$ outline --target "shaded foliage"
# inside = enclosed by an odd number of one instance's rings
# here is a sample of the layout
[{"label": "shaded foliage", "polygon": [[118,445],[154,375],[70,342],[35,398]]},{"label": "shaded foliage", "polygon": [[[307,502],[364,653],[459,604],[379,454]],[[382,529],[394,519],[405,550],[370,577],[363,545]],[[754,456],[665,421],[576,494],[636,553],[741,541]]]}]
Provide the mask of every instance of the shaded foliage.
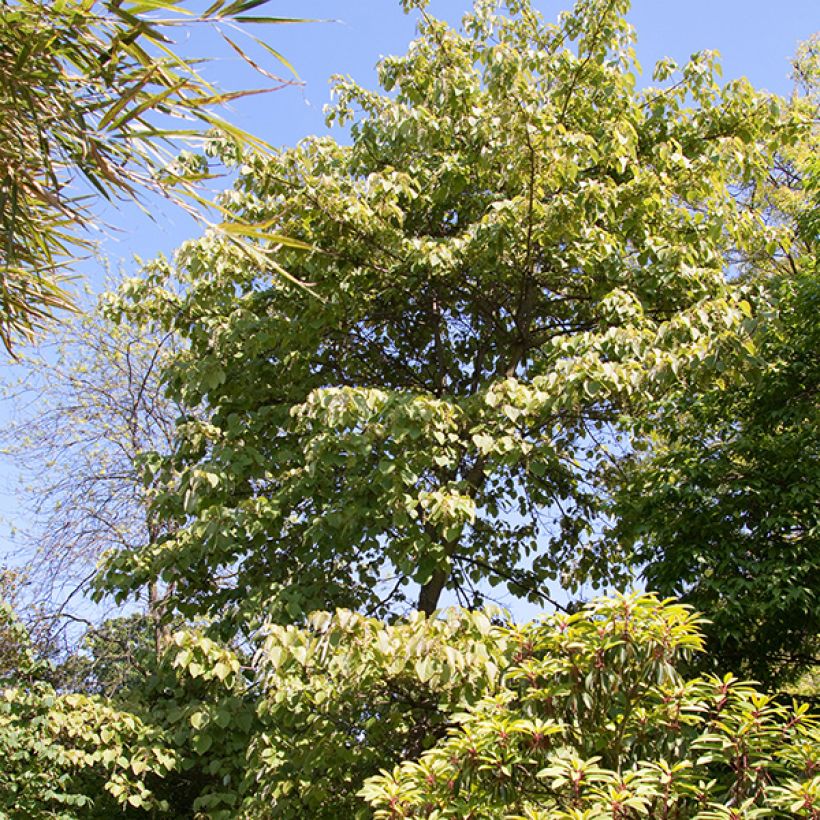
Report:
[{"label": "shaded foliage", "polygon": [[636,558],[647,565],[644,572],[649,587],[680,596],[709,615],[710,661],[772,683],[789,678],[818,661],[820,566],[820,521],[816,499],[820,498],[820,416],[818,412],[820,283],[814,270],[771,285],[772,302],[762,300],[760,324],[756,339],[759,361],[731,385],[692,398],[656,429],[657,441],[647,458],[636,463],[617,494],[618,538],[638,542]]}]

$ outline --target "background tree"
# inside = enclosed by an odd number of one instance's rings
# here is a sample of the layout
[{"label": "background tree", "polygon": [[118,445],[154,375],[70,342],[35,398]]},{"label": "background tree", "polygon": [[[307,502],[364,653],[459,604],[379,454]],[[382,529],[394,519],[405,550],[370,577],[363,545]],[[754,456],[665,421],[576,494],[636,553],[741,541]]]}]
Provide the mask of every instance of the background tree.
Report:
[{"label": "background tree", "polygon": [[[157,541],[167,530],[168,523],[159,520],[150,508],[155,486],[145,480],[144,460],[154,453],[171,450],[177,419],[186,409],[166,397],[161,384],[161,370],[176,353],[177,342],[172,334],[155,334],[139,327],[111,322],[99,307],[71,319],[49,343],[25,351],[20,360],[21,382],[6,385],[15,417],[2,432],[3,445],[19,473],[21,505],[26,514],[18,519],[17,539],[27,567],[27,600],[38,602],[37,618],[79,617],[87,625],[90,582],[105,551],[131,550]],[[143,590],[144,602],[156,618],[161,608],[162,588],[156,584]]]},{"label": "background tree", "polygon": [[[0,340],[9,350],[16,338],[29,337],[57,311],[73,304],[63,286],[78,255],[91,246],[86,229],[95,223],[94,198],[134,200],[150,190],[171,197],[181,204],[197,193],[192,186],[202,168],[161,173],[174,153],[174,139],[200,136],[214,127],[249,146],[262,144],[218,117],[213,109],[248,91],[218,91],[201,72],[201,60],[183,58],[174,51],[170,36],[182,25],[207,24],[217,29],[235,52],[246,55],[231,29],[257,22],[277,23],[294,21],[247,13],[264,4],[255,0],[218,0],[197,14],[165,0],[122,2],[118,0],[4,0],[0,5],[0,212],[3,240],[0,250]],[[278,86],[284,82],[246,56],[246,60]],[[253,38],[263,51],[288,65],[269,45]]]},{"label": "background tree", "polygon": [[[132,693],[139,690],[156,670],[158,662],[157,654],[168,640],[157,641],[156,616],[151,611],[109,617],[97,623],[88,619],[83,622],[86,628],[80,640],[66,641],[52,660],[52,671],[49,678],[60,690],[102,696],[126,703]],[[64,625],[52,617],[53,631]]]},{"label": "background tree", "polygon": [[28,641],[23,639],[24,632],[20,629],[14,616],[14,604],[16,600],[20,574],[4,568],[0,572],[0,603],[4,607],[2,620],[0,620],[0,678],[7,679],[11,677],[13,671],[20,669],[26,664],[23,655],[28,648]]},{"label": "background tree", "polygon": [[[752,356],[726,368],[719,379],[706,390],[670,390],[643,425],[652,443],[646,451],[618,465],[612,536],[633,553],[648,587],[681,597],[708,615],[709,662],[777,686],[820,662],[820,620],[817,597],[820,586],[820,416],[818,412],[820,325],[817,320],[820,297],[818,258],[818,144],[816,132],[796,146],[784,145],[770,179],[745,195],[765,204],[767,220],[790,226],[771,253],[756,253],[746,262],[740,286],[746,289],[753,311]],[[794,100],[811,118],[817,115],[817,48],[810,40],[799,52],[796,75],[806,94]]]},{"label": "background tree", "polygon": [[[680,69],[665,60],[655,70],[658,86],[636,91],[627,2],[581,2],[555,26],[546,26],[527,2],[510,2],[505,16],[491,3],[479,3],[458,33],[425,15],[407,57],[385,59],[378,68],[383,94],[340,80],[330,121],[352,121],[352,145],[321,137],[270,157],[245,157],[237,187],[224,201],[243,230],[255,225],[257,244],[307,287],[290,287],[212,232],[180,249],[174,267],[160,260],[119,304],[128,315],[151,316],[188,342],[167,376],[169,389],[182,403],[203,406],[208,418],[179,426],[175,456],[163,465],[157,513],[178,528],[149,549],[119,554],[108,568],[108,583],[127,592],[158,578],[174,586],[173,604],[184,616],[212,615],[227,631],[252,624],[261,612],[288,621],[314,609],[350,605],[379,615],[411,605],[431,613],[446,588],[471,605],[485,580],[540,601],[548,579],[601,581],[619,568],[619,557],[596,553],[591,540],[604,490],[599,471],[616,436],[613,425],[685,377],[689,386],[708,381],[743,347],[749,308],[726,277],[739,258],[751,258],[792,228],[760,221],[763,208],[741,192],[768,178],[782,145],[798,140],[808,127],[801,112],[738,81],[719,87],[713,55],[702,53]],[[282,233],[304,243],[309,252],[279,245]],[[177,296],[168,296],[168,281],[182,282]]]},{"label": "background tree", "polygon": [[757,339],[760,367],[748,370],[732,386],[693,397],[657,426],[655,445],[646,457],[627,469],[617,496],[615,537],[635,545],[637,561],[645,564],[644,576],[649,587],[680,596],[708,614],[711,623],[705,627],[712,652],[709,661],[771,683],[786,680],[819,661],[817,591],[820,586],[820,550],[817,499],[820,495],[818,389],[818,277],[815,272],[779,282],[775,294],[776,314],[763,317]]}]

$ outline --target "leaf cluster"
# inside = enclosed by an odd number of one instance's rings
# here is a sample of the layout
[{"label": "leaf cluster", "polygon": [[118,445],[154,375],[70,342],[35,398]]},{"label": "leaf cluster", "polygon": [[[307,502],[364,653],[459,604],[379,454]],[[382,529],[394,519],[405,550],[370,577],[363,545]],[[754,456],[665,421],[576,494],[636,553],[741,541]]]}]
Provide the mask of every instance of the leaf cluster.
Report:
[{"label": "leaf cluster", "polygon": [[[194,167],[160,174],[170,157],[173,139],[203,136],[203,129],[218,128],[243,144],[259,146],[263,144],[221,119],[213,109],[251,91],[222,92],[205,79],[200,60],[182,58],[170,36],[180,25],[197,23],[230,28],[257,22],[293,22],[282,18],[257,17],[246,13],[261,3],[248,0],[215,3],[199,15],[165,0],[122,2],[118,0],[4,0],[0,5],[0,218],[3,238],[0,248],[0,340],[9,351],[16,337],[29,337],[46,324],[55,311],[73,307],[65,285],[77,256],[92,247],[86,231],[96,220],[91,206],[96,199],[135,199],[147,190],[162,193],[182,202],[203,169]],[[284,83],[246,55],[246,50],[223,32],[227,44],[278,85]],[[277,59],[284,58],[255,37],[254,41]]]},{"label": "leaf cluster", "polygon": [[122,812],[126,817],[134,810],[162,810],[166,805],[151,792],[152,783],[168,774],[176,766],[176,758],[161,729],[127,709],[120,708],[105,699],[78,693],[60,693],[43,678],[48,671],[36,661],[25,630],[4,604],[0,612],[0,630],[6,650],[9,630],[15,635],[18,657],[14,667],[0,669],[0,754],[4,762],[0,774],[0,817],[62,818],[103,817]]},{"label": "leaf cluster", "polygon": [[263,729],[251,746],[250,767],[258,784],[250,805],[260,807],[273,806],[275,816],[286,818],[312,817],[324,818],[368,816],[356,794],[366,778],[386,765],[417,757],[444,735],[454,712],[496,687],[507,653],[507,638],[499,623],[493,624],[490,612],[449,611],[429,620],[420,613],[391,625],[341,609],[334,614],[314,612],[305,628],[270,626],[257,655],[256,679],[261,689],[257,712]]}]

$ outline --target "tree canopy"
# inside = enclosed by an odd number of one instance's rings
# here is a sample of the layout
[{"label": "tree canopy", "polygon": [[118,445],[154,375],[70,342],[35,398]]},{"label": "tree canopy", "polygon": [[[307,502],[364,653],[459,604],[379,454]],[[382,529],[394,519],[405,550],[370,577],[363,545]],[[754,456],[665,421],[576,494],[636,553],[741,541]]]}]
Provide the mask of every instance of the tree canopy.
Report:
[{"label": "tree canopy", "polygon": [[[748,193],[768,180],[779,153],[810,128],[806,113],[739,80],[720,87],[714,54],[701,53],[680,68],[665,60],[655,68],[656,85],[639,90],[626,2],[582,2],[548,26],[528,3],[512,2],[504,14],[492,3],[478,3],[459,33],[425,15],[407,56],[382,60],[378,93],[340,79],[328,121],[351,124],[351,145],[319,137],[270,156],[225,155],[239,166],[240,180],[223,201],[239,226],[255,226],[257,244],[303,285],[286,283],[212,232],[181,247],[173,265],[160,260],[128,288],[116,307],[175,329],[190,345],[169,373],[169,390],[189,405],[207,407],[206,419],[181,424],[176,451],[159,470],[166,491],[159,505],[180,529],[162,544],[113,558],[107,580],[124,591],[152,576],[172,585],[178,611],[248,624],[260,610],[286,621],[317,608],[352,605],[378,614],[402,609],[406,601],[430,613],[448,589],[467,604],[482,599],[485,580],[537,601],[548,579],[602,581],[617,574],[621,562],[595,548],[603,465],[609,464],[625,419],[637,417],[672,385],[705,383],[743,351],[751,307],[728,277],[792,241],[792,226],[769,217],[767,204]],[[303,245],[278,246],[282,234]],[[171,297],[166,282],[183,283]]]}]

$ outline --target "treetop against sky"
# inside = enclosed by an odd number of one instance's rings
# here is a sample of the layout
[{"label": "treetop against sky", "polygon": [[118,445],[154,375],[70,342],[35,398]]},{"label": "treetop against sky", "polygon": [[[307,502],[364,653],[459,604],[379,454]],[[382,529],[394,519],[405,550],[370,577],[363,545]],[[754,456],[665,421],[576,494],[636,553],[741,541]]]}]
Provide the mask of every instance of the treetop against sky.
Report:
[{"label": "treetop against sky", "polygon": [[[817,202],[817,48],[804,50],[797,67],[805,94],[770,94],[758,78],[722,80],[713,51],[678,54],[639,75],[625,0],[578,0],[564,14],[539,17],[532,0],[478,0],[460,29],[422,13],[416,40],[383,47],[377,76],[339,77],[325,127],[287,148],[254,152],[228,134],[210,139],[190,166],[227,168],[233,185],[219,197],[221,225],[180,231],[173,254],[159,255],[130,212],[118,214],[147,258],[74,325],[66,350],[29,371],[47,381],[34,429],[18,428],[50,514],[71,507],[62,519],[39,518],[52,575],[66,576],[66,538],[82,549],[99,599],[147,608],[95,623],[77,617],[11,571],[0,575],[0,814],[72,817],[146,816],[232,818],[567,818],[820,816],[817,721],[809,701],[816,693],[817,645],[818,533]],[[496,608],[497,591],[549,611],[528,625]],[[61,651],[47,623],[63,617],[89,625],[83,639]],[[637,578],[656,592],[620,593],[583,603],[591,585],[626,587]],[[565,607],[544,595],[553,582],[574,600]],[[49,465],[49,454],[76,448],[73,458]]]},{"label": "treetop against sky", "polygon": [[[381,55],[402,54],[414,36],[419,13],[403,14],[398,0],[358,0],[354,4],[335,0],[283,0],[275,5],[276,14],[327,21],[273,28],[267,35],[272,45],[287,57],[304,83],[265,96],[236,101],[230,116],[239,126],[277,146],[292,145],[305,136],[327,132],[323,109],[331,100],[330,78],[335,74],[349,76],[368,88],[375,86],[375,66]],[[790,61],[800,43],[819,27],[814,0],[788,0],[780,5],[760,0],[699,0],[659,3],[654,0],[634,0],[628,18],[638,32],[637,55],[644,69],[638,85],[650,82],[653,64],[667,55],[682,63],[695,51],[711,48],[720,52],[726,80],[746,75],[754,86],[787,96],[791,92]],[[158,221],[154,222],[134,208],[121,223],[114,214],[107,214],[114,225],[133,225],[133,230],[113,232],[103,247],[112,260],[131,267],[133,254],[150,259],[157,251],[169,251],[200,229],[181,212],[157,203],[153,209]],[[239,58],[225,51],[205,73],[223,88],[240,88],[256,81]],[[470,0],[432,0],[428,12],[456,26],[471,6]],[[534,5],[548,21],[572,4],[561,0],[538,0]],[[218,40],[208,41],[208,32],[198,32],[204,43],[191,50],[222,49]],[[98,264],[92,263],[83,269],[99,287],[103,280]]]}]

